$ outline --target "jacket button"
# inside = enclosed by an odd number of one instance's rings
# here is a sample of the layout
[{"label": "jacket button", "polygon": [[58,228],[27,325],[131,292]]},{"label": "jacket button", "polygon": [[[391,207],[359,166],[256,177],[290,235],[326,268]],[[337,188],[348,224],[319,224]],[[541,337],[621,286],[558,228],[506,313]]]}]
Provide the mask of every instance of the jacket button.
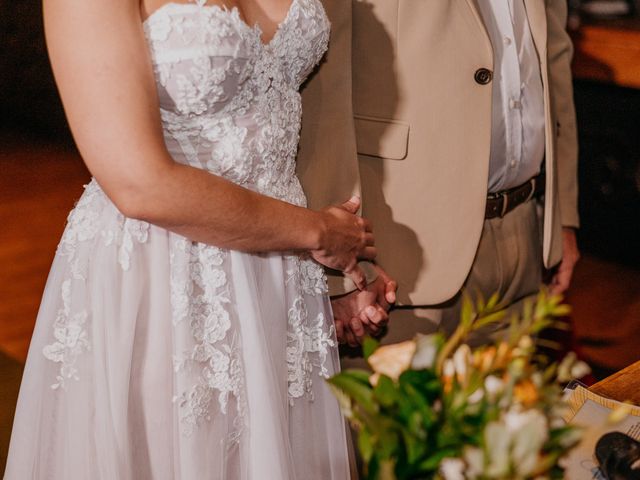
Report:
[{"label": "jacket button", "polygon": [[479,84],[481,85],[485,85],[491,82],[493,74],[491,70],[484,68],[480,68],[475,72],[474,77],[475,81]]}]

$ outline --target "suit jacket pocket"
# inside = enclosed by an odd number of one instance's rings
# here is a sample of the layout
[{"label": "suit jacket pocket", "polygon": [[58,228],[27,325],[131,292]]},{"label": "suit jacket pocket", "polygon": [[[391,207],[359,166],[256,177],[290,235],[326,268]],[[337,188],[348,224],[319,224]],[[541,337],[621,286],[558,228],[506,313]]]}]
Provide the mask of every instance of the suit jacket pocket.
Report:
[{"label": "suit jacket pocket", "polygon": [[403,160],[408,155],[409,124],[395,120],[355,115],[354,119],[356,135],[357,148],[358,154],[394,160]]}]

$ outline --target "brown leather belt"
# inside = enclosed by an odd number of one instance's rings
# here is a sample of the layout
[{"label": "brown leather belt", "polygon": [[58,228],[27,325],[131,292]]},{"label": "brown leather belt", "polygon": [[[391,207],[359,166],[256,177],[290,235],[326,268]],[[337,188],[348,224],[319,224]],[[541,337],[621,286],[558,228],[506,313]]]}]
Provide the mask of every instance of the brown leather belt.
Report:
[{"label": "brown leather belt", "polygon": [[545,192],[545,174],[542,173],[537,176],[532,178],[524,184],[499,192],[488,194],[485,213],[485,219],[490,219],[498,217],[503,217],[518,206],[528,201],[533,198],[537,198]]}]

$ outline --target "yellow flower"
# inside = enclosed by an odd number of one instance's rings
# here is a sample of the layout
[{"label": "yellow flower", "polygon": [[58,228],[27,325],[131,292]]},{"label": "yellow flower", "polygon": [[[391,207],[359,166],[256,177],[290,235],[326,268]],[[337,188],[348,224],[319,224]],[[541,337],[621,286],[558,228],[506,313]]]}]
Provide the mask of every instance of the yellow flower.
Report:
[{"label": "yellow flower", "polygon": [[508,344],[502,341],[498,346],[496,353],[496,357],[495,361],[494,368],[499,369],[507,368],[506,367],[512,358],[512,352]]},{"label": "yellow flower", "polygon": [[494,346],[490,346],[481,350],[475,350],[473,357],[473,364],[475,368],[483,372],[489,372],[491,368],[495,358],[496,353],[496,349]]},{"label": "yellow flower", "polygon": [[368,358],[368,363],[376,374],[386,375],[392,379],[397,380],[401,374],[411,366],[411,362],[416,350],[416,343],[412,340],[399,343],[380,347]]},{"label": "yellow flower", "polygon": [[527,407],[531,406],[536,403],[539,397],[538,394],[537,389],[533,382],[528,379],[518,383],[514,387],[514,396],[523,406]]}]

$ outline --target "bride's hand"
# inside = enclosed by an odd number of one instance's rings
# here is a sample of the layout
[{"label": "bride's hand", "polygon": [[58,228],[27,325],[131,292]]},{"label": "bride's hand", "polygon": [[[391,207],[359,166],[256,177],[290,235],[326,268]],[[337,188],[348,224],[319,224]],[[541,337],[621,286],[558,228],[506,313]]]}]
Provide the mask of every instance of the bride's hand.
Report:
[{"label": "bride's hand", "polygon": [[358,289],[363,290],[366,285],[366,278],[364,273],[358,265],[358,260],[373,260],[376,255],[371,225],[369,221],[356,215],[361,203],[360,198],[355,196],[341,205],[327,207],[319,212],[322,224],[320,244],[320,248],[311,252],[312,257],[320,263],[330,268],[341,271],[354,282]]}]

